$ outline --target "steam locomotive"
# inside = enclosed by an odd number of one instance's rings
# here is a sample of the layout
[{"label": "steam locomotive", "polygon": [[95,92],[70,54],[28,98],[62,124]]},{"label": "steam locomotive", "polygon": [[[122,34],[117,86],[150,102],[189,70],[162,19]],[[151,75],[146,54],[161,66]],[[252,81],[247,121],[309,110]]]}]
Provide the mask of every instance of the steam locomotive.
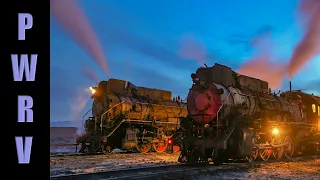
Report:
[{"label": "steam locomotive", "polygon": [[77,138],[77,143],[82,144],[80,152],[95,152],[100,151],[105,154],[109,153],[116,148],[128,151],[137,151],[142,153],[146,153],[152,149],[158,152],[171,151],[176,151],[180,148],[173,143],[173,139],[176,131],[179,127],[180,118],[185,118],[187,115],[186,105],[179,96],[172,100],[172,93],[168,91],[148,88],[144,87],[138,87],[129,82],[116,79],[110,79],[107,81],[101,81],[97,87],[90,87],[94,101],[92,107],[92,116],[87,119],[84,124],[85,129],[85,133]]},{"label": "steam locomotive", "polygon": [[179,162],[192,164],[203,163],[213,163],[217,165],[221,164],[228,159],[246,159],[251,162],[259,158],[265,161],[272,157],[277,159],[286,158],[290,158],[296,154],[301,153],[315,153],[319,151],[320,135],[320,98],[313,95],[306,94],[300,91],[292,91],[290,82],[290,91],[279,94],[271,93],[267,82],[257,79],[239,74],[235,72],[230,68],[216,63],[213,67],[201,67],[191,76],[193,83],[187,98],[187,106],[188,116],[180,121],[180,125],[182,132],[180,143],[181,153],[179,158]]}]

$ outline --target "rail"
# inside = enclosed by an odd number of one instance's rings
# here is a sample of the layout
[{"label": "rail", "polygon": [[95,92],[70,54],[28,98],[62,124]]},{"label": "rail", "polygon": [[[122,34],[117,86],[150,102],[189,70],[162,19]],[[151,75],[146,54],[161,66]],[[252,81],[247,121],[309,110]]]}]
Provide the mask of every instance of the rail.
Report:
[{"label": "rail", "polygon": [[84,120],[85,116],[93,109],[88,110],[83,116],[82,121],[82,132],[84,132]]},{"label": "rail", "polygon": [[101,133],[103,129],[102,123],[103,119],[103,116],[107,113],[112,109],[118,106],[119,105],[120,105],[126,102],[127,101],[123,101],[119,103],[114,105],[114,106],[110,108],[101,115],[100,121],[101,121],[100,123]]},{"label": "rail", "polygon": [[217,112],[217,135],[219,131],[219,113],[222,108],[227,100],[231,94],[231,91],[230,91],[227,96],[226,98],[223,102],[219,108]]}]

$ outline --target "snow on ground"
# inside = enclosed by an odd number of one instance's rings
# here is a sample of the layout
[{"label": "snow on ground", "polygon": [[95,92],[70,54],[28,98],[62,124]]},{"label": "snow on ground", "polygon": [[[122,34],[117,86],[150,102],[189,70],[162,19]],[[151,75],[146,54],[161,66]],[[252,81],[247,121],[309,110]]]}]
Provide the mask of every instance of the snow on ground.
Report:
[{"label": "snow on ground", "polygon": [[145,167],[154,166],[165,165],[177,163],[178,156],[180,152],[172,154],[162,153],[147,153],[143,154],[139,153],[113,153],[106,155],[98,155],[78,156],[50,157],[50,175],[52,176],[56,175],[71,174],[84,173],[104,171],[111,170],[117,170],[129,168]]},{"label": "snow on ground", "polygon": [[55,154],[60,153],[58,154],[72,153],[76,153],[82,147],[78,145],[79,146],[73,145],[76,143],[75,138],[71,137],[68,138],[64,137],[55,137],[50,139],[50,154]]},{"label": "snow on ground", "polygon": [[244,180],[250,179],[249,180],[253,179],[266,180],[282,180],[286,179],[303,180],[320,180],[320,158],[319,156],[315,158],[298,158],[298,160],[291,162],[280,162],[264,163],[252,164],[246,163],[248,164],[235,165],[239,168],[233,171],[229,172],[228,171],[224,172],[212,173],[204,173],[195,177],[189,177],[184,180],[201,180],[224,179],[229,180],[233,179]]},{"label": "snow on ground", "polygon": [[78,146],[76,147],[75,145],[72,145],[68,146],[62,146],[64,147],[58,146],[51,146],[50,149],[50,153],[51,155],[60,154],[69,154],[78,152],[81,147],[82,146]]},{"label": "snow on ground", "polygon": [[[223,169],[228,167],[232,167],[233,171],[218,171],[210,172],[210,170],[204,171],[199,175],[193,176],[188,176],[182,179],[190,180],[233,179],[259,179],[263,180],[272,179],[290,179],[313,180],[320,180],[320,156],[294,158],[293,160],[282,162],[273,162],[235,163],[230,163],[221,167]],[[75,156],[55,157],[50,157],[51,171],[51,176],[58,175],[96,172],[118,170],[130,168],[146,167],[173,164],[177,163],[179,153],[170,154],[148,153],[144,154],[136,153],[113,153],[106,155]],[[216,169],[218,167],[212,167],[212,169]]]}]

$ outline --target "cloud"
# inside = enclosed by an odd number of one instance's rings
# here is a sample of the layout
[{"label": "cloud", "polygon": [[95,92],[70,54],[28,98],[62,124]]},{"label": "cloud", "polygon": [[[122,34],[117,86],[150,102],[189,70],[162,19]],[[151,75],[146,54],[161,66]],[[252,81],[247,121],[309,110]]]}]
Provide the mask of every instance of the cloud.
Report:
[{"label": "cloud", "polygon": [[305,81],[307,82],[297,84],[297,86],[298,84],[297,89],[304,91],[313,92],[313,93],[318,95],[319,97],[320,95],[320,79],[313,79],[315,80]]},{"label": "cloud", "polygon": [[244,34],[238,33],[232,34],[228,36],[229,37],[222,39],[225,40],[228,44],[233,45],[245,45],[247,49],[247,50],[253,47],[251,45],[256,43],[254,42],[262,36],[266,36],[264,35],[269,34],[275,29],[270,25],[263,25],[257,30],[252,33],[242,33]]},{"label": "cloud", "polygon": [[196,64],[195,63],[191,61],[187,61],[184,59],[178,56],[178,54],[174,51],[164,46],[162,46],[155,42],[141,36],[135,35],[127,31],[122,29],[102,28],[101,27],[100,32],[103,33],[103,38],[104,39],[106,44],[114,45],[115,44],[119,46],[119,45],[126,48],[136,52],[153,58],[156,60],[170,64],[174,66],[178,66],[182,68],[188,68],[192,67]]},{"label": "cloud", "polygon": [[162,74],[153,70],[139,68],[135,68],[132,72],[132,77],[129,79],[133,79],[132,83],[136,85],[141,86],[152,88],[160,89],[170,91],[177,95],[187,95],[189,89],[188,84],[186,84],[175,79],[170,77],[171,75]]}]

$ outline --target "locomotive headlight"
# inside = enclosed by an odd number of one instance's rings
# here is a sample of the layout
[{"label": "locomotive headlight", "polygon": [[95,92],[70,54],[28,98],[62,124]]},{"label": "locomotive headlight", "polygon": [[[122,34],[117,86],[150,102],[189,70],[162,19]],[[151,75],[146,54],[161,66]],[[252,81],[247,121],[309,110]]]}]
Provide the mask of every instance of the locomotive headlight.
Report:
[{"label": "locomotive headlight", "polygon": [[273,136],[274,135],[277,135],[279,132],[280,131],[276,128],[275,127],[272,131]]},{"label": "locomotive headlight", "polygon": [[89,87],[90,90],[92,94],[95,94],[96,90],[92,87]]}]

